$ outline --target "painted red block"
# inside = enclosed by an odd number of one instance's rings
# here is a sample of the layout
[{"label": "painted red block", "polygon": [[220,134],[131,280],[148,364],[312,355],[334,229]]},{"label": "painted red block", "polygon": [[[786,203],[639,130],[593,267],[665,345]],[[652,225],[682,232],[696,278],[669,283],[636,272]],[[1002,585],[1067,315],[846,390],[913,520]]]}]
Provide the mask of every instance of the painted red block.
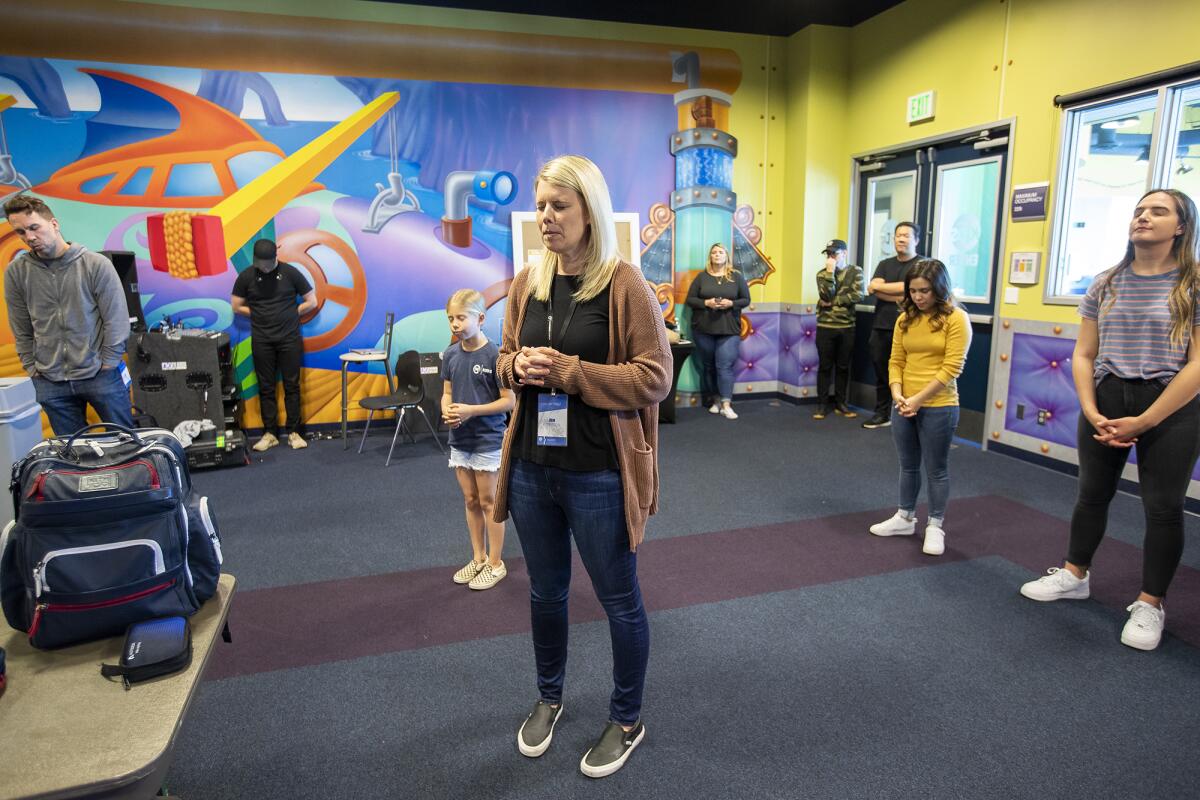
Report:
[{"label": "painted red block", "polygon": [[167,252],[164,229],[164,213],[150,215],[146,220],[148,241],[151,261],[153,267],[156,271],[169,272],[168,265]]},{"label": "painted red block", "polygon": [[226,271],[228,263],[225,252],[225,242],[222,221],[218,216],[203,214],[192,216],[193,245],[198,273],[202,276],[218,275]]},{"label": "painted red block", "polygon": [[[207,214],[195,214],[190,219],[192,234],[192,245],[198,276],[218,275],[226,271],[228,264],[225,252],[225,245],[222,221],[219,217]],[[147,232],[152,266],[156,271],[169,272],[168,253],[164,223],[165,213],[150,215],[147,219]]]}]

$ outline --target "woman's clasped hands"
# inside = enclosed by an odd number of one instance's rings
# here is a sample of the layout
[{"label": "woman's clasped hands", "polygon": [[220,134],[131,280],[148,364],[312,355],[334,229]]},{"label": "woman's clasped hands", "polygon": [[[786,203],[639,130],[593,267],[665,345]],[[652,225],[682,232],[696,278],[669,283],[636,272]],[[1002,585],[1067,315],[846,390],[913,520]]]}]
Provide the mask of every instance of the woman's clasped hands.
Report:
[{"label": "woman's clasped hands", "polygon": [[899,414],[905,417],[914,417],[923,405],[923,400],[919,399],[916,395],[907,398],[897,392],[893,392],[893,400],[894,406]]},{"label": "woman's clasped hands", "polygon": [[1115,419],[1109,419],[1097,413],[1093,416],[1089,416],[1088,421],[1098,432],[1092,436],[1095,440],[1110,447],[1121,448],[1128,448],[1134,446],[1137,442],[1139,435],[1151,427],[1139,417],[1132,416]]},{"label": "woman's clasped hands", "polygon": [[513,369],[519,383],[523,385],[539,386],[546,386],[545,381],[548,376],[556,358],[562,355],[553,348],[545,346],[537,347],[524,346],[514,357]]}]

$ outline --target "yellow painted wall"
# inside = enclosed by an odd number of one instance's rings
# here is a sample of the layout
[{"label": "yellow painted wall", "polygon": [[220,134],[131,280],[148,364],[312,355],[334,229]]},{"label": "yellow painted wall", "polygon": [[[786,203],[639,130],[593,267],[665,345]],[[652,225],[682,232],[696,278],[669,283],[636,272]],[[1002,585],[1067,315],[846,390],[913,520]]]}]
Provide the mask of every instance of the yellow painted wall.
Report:
[{"label": "yellow painted wall", "polygon": [[784,302],[816,302],[815,273],[824,266],[820,250],[830,238],[848,239],[846,220],[848,162],[842,165],[848,127],[848,78],[850,29],[811,25],[787,39],[788,82],[786,171],[788,223],[782,237],[786,268],[780,286]]},{"label": "yellow painted wall", "polygon": [[[1144,8],[1115,0],[909,0],[851,29],[849,81],[845,143],[830,169],[840,177],[843,194],[849,190],[850,155],[1011,117],[1016,118],[1011,183],[1020,184],[1055,179],[1062,114],[1053,104],[1053,96],[1092,88],[1200,59],[1195,31],[1200,30],[1200,2],[1168,0]],[[998,306],[1002,316],[1054,322],[1076,322],[1075,307],[1043,304],[1043,285],[1019,289],[1019,304]],[[1003,265],[1013,251],[1043,251],[1042,281],[1046,276],[1051,221],[1008,224]],[[937,92],[936,119],[910,127],[905,121],[906,97],[931,88]],[[842,221],[848,224],[848,203],[843,202]],[[813,269],[805,251],[805,274]],[[789,188],[805,193],[794,181]]]}]

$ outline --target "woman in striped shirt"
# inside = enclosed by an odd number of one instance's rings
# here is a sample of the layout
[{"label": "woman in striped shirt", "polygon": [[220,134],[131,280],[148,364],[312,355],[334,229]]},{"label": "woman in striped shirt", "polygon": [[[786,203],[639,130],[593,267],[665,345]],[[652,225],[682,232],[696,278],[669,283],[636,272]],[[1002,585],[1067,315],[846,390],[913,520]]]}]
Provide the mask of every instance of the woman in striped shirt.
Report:
[{"label": "woman in striped shirt", "polygon": [[1064,566],[1020,587],[1022,595],[1038,601],[1089,598],[1090,564],[1106,530],[1108,505],[1114,495],[1131,448],[1137,447],[1139,479],[1146,521],[1141,592],[1128,609],[1130,617],[1121,634],[1122,644],[1151,651],[1160,643],[1165,617],[1162,602],[1182,555],[1184,500],[1200,450],[1200,306],[1196,305],[1200,279],[1197,261],[1197,209],[1190,197],[1176,190],[1154,190],[1143,196],[1134,210],[1125,257],[1113,268],[1098,275],[1080,305],[1081,324],[1072,359],[1072,370],[1081,410],[1078,426],[1079,491],[1072,519],[1069,548]]}]

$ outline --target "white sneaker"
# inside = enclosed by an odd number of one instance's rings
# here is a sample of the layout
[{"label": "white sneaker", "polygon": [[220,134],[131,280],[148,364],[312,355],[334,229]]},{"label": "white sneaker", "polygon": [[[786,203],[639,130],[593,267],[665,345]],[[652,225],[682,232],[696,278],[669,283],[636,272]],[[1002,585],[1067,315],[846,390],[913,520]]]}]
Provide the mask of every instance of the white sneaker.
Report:
[{"label": "white sneaker", "polygon": [[278,445],[279,441],[275,434],[267,432],[263,435],[258,442],[253,445],[252,449],[257,452],[263,452]]},{"label": "white sneaker", "polygon": [[721,406],[720,413],[725,419],[734,420],[738,418],[738,414],[729,405]]},{"label": "white sneaker", "polygon": [[1154,650],[1159,644],[1162,636],[1165,620],[1165,610],[1139,600],[1131,604],[1127,609],[1131,614],[1122,631],[1120,642],[1130,647],[1146,651]]},{"label": "white sneaker", "polygon": [[870,533],[880,536],[911,535],[915,533],[915,516],[909,517],[902,511],[897,511],[894,516],[880,523],[870,526]]},{"label": "white sneaker", "polygon": [[289,434],[288,440],[289,444],[292,449],[303,449],[308,447],[307,441],[297,432],[293,432]]},{"label": "white sneaker", "polygon": [[927,555],[938,556],[944,554],[945,546],[944,542],[945,536],[944,530],[939,526],[931,523],[926,526],[922,552]]},{"label": "white sneaker", "polygon": [[709,413],[714,414],[719,414],[721,410],[718,403],[714,403],[708,408]]},{"label": "white sneaker", "polygon": [[1020,594],[1030,599],[1046,602],[1064,599],[1086,599],[1090,597],[1090,570],[1083,579],[1077,578],[1069,569],[1053,567],[1049,569],[1046,575],[1021,585]]}]

